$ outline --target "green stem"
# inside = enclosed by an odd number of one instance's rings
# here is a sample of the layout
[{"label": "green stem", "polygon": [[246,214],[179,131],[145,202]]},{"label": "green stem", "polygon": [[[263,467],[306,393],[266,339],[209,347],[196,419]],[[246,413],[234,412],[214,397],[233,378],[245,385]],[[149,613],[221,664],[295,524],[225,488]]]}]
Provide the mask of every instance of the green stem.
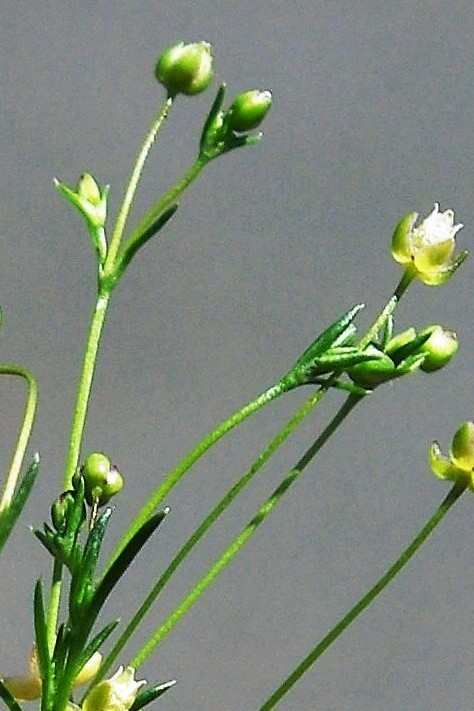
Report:
[{"label": "green stem", "polygon": [[21,377],[27,382],[27,395],[24,414],[15,449],[7,476],[3,493],[0,503],[0,515],[9,508],[14,495],[16,486],[33,426],[36,411],[38,395],[37,384],[32,374],[26,369],[17,365],[6,364],[0,366],[0,375],[12,375]]},{"label": "green stem", "polygon": [[211,447],[227,433],[264,406],[286,391],[283,383],[280,382],[272,386],[222,422],[196,445],[165,478],[147,501],[123,536],[108,564],[107,569],[118,556],[134,535],[149,518],[170,491],[188,471],[205,453]]},{"label": "green stem", "polygon": [[56,633],[59,613],[61,592],[62,573],[63,567],[61,563],[55,558],[53,565],[52,579],[47,619],[47,639],[50,656],[52,656],[56,640]]},{"label": "green stem", "polygon": [[167,117],[171,108],[173,101],[173,97],[168,97],[158,113],[147,135],[138,155],[130,178],[124,196],[115,225],[103,271],[106,271],[113,268],[127,220],[146,160],[153,145],[157,135],[160,129]]},{"label": "green stem", "polygon": [[138,652],[130,663],[135,669],[142,664],[189,610],[220,573],[226,567],[272,511],[292,484],[296,481],[307,466],[362,398],[364,396],[351,394],[346,400],[322,433],[306,452],[293,469],[289,471],[281,483],[264,503],[248,524],[198,582],[188,595],[182,600],[160,627],[155,630]]},{"label": "green stem", "polygon": [[128,254],[136,252],[143,238],[158,219],[166,210],[174,204],[176,200],[193,181],[204,167],[210,160],[200,154],[197,160],[193,163],[181,179],[174,184],[149,210],[143,217],[127,238],[115,261],[110,263],[110,269],[103,275],[107,278],[111,277],[113,281],[117,280],[123,271],[123,265],[129,263]]},{"label": "green stem", "polygon": [[376,339],[379,332],[385,325],[388,319],[394,312],[399,303],[400,300],[415,277],[415,271],[406,268],[392,296],[373,324],[359,342],[359,347],[363,348],[368,345],[371,341]]},{"label": "green stem", "polygon": [[321,388],[312,395],[277,434],[254,462],[249,469],[224,496],[188,539],[169,564],[149,593],[123,632],[115,645],[103,663],[94,683],[103,678],[114,662],[160,593],[174,573],[199,541],[237,496],[251,481],[269,459],[320,401],[327,392],[327,388]]},{"label": "green stem", "polygon": [[70,489],[73,476],[78,466],[83,435],[98,351],[102,331],[110,298],[110,293],[99,293],[93,314],[88,338],[86,346],[82,370],[79,382],[76,403],[71,430],[70,441],[67,457],[64,481],[64,489]]},{"label": "green stem", "polygon": [[466,488],[464,484],[456,483],[439,507],[418,534],[400,556],[375,584],[337,624],[327,634],[285,680],[273,694],[259,707],[258,711],[270,711],[303,675],[319,658],[326,650],[373,601],[410,560],[459,498]]}]

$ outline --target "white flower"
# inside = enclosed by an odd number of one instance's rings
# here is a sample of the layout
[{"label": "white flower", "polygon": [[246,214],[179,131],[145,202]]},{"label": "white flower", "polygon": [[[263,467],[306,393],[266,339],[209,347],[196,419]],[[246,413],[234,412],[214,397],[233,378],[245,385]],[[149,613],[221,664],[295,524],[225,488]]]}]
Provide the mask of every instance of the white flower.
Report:
[{"label": "white flower", "polygon": [[147,683],[145,680],[135,681],[134,677],[135,669],[132,667],[126,667],[120,666],[118,670],[110,679],[101,681],[89,691],[82,705],[82,711],[127,711],[132,705],[140,687]]},{"label": "white flower", "polygon": [[454,225],[454,212],[449,209],[443,212],[439,212],[439,204],[435,203],[433,211],[419,226],[415,227],[418,216],[418,212],[410,213],[403,218],[397,227],[392,239],[392,257],[408,269],[413,269],[416,275],[425,283],[429,285],[438,285],[443,283],[450,277],[467,255],[466,251],[454,256],[456,234],[464,226],[460,223]]}]

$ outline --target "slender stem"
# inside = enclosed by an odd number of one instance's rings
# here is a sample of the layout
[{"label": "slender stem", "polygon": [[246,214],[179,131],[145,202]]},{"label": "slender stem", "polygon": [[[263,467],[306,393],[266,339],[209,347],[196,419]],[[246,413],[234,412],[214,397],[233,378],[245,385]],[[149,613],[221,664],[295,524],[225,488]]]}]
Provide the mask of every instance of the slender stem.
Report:
[{"label": "slender stem", "polygon": [[280,484],[260,508],[251,520],[218,559],[208,570],[186,597],[182,600],[160,627],[155,630],[138,652],[130,663],[135,668],[141,665],[189,610],[219,574],[226,567],[272,511],[290,487],[298,478],[307,466],[362,398],[364,396],[350,394],[336,414],[321,434],[305,453],[294,468],[290,470]]},{"label": "slender stem", "polygon": [[70,441],[67,457],[64,481],[64,489],[71,489],[71,481],[78,465],[89,400],[96,363],[99,345],[111,293],[99,293],[93,314],[88,338],[86,346],[82,370],[79,382],[76,403],[71,430]]},{"label": "slender stem", "polygon": [[207,450],[227,433],[281,394],[285,391],[284,385],[280,382],[268,389],[222,422],[196,445],[165,478],[147,501],[123,536],[108,565],[107,570],[134,535],[148,519],[170,491]]},{"label": "slender stem", "polygon": [[381,328],[383,328],[387,320],[394,312],[400,300],[415,277],[415,272],[406,268],[392,296],[373,324],[359,342],[359,347],[363,348],[376,338]]},{"label": "slender stem", "polygon": [[466,488],[464,484],[456,483],[439,507],[414,539],[393,564],[374,585],[356,604],[329,632],[265,702],[257,711],[270,711],[302,676],[319,658],[326,650],[372,602],[404,567],[410,560],[459,498]]},{"label": "slender stem", "polygon": [[55,558],[53,565],[53,571],[47,619],[47,639],[50,656],[52,656],[56,640],[56,633],[59,613],[61,593],[62,572],[63,568],[62,564]]},{"label": "slender stem", "polygon": [[237,496],[251,481],[269,459],[320,401],[327,392],[327,388],[322,387],[315,392],[311,396],[269,443],[265,449],[252,464],[249,469],[224,496],[188,539],[171,561],[124,630],[114,647],[102,664],[94,683],[103,678],[114,662],[166,584],[194,547]]},{"label": "slender stem", "polygon": [[32,429],[36,412],[38,393],[36,381],[30,371],[20,366],[16,365],[5,364],[0,366],[0,375],[12,375],[21,377],[27,382],[27,395],[23,419],[15,449],[7,476],[3,493],[0,503],[0,515],[9,508],[13,497]]},{"label": "slender stem", "polygon": [[173,97],[169,96],[158,113],[150,129],[140,150],[127,186],[115,225],[104,267],[105,271],[114,265],[116,256],[118,251],[129,213],[133,203],[134,196],[138,186],[146,160],[153,145],[157,135],[168,115],[173,102]]},{"label": "slender stem", "polygon": [[193,163],[181,179],[176,182],[150,209],[139,222],[127,238],[122,248],[118,254],[115,263],[111,262],[110,270],[105,272],[106,279],[110,274],[114,280],[119,277],[123,270],[122,265],[128,263],[127,254],[136,250],[143,237],[162,214],[170,207],[174,204],[176,200],[198,175],[200,172],[209,161],[209,159],[200,155],[197,160]]}]

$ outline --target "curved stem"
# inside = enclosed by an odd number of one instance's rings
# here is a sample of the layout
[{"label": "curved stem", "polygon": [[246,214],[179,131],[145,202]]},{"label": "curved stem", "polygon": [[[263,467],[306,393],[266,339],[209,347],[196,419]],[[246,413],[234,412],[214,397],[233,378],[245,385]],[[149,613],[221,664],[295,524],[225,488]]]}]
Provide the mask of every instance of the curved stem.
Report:
[{"label": "curved stem", "polygon": [[194,547],[237,496],[263,467],[269,459],[320,401],[327,392],[327,388],[320,388],[312,395],[277,434],[271,441],[265,449],[252,464],[249,469],[224,496],[188,539],[171,561],[124,630],[117,642],[101,666],[100,671],[94,683],[103,678],[114,662],[166,584]]},{"label": "curved stem", "polygon": [[145,139],[137,158],[130,178],[124,196],[115,225],[104,267],[105,271],[111,268],[114,264],[128,216],[133,203],[134,196],[140,180],[144,165],[158,133],[169,113],[173,102],[173,97],[168,96],[153,122],[152,126]]},{"label": "curved stem", "polygon": [[0,365],[0,375],[11,375],[18,376],[25,379],[28,388],[25,409],[22,423],[7,477],[0,505],[0,515],[4,511],[9,508],[13,497],[18,479],[33,426],[37,405],[38,391],[36,382],[32,374],[26,369],[17,365],[4,364],[6,365]]},{"label": "curved stem", "polygon": [[411,559],[466,489],[465,485],[456,483],[439,507],[414,539],[393,564],[374,585],[338,623],[327,634],[285,680],[257,711],[270,711],[326,650],[371,603],[404,567]]},{"label": "curved stem", "polygon": [[293,469],[289,471],[281,483],[259,509],[252,519],[217,560],[208,570],[191,591],[178,605],[160,627],[155,630],[138,652],[130,663],[135,668],[141,665],[189,610],[220,573],[226,567],[272,511],[290,487],[298,478],[307,466],[362,398],[364,396],[351,394],[346,400],[322,433],[300,459]]},{"label": "curved stem", "polygon": [[165,478],[147,501],[123,536],[109,562],[107,570],[134,535],[148,519],[166,496],[189,470],[206,452],[213,445],[227,433],[264,406],[286,391],[283,383],[279,382],[268,389],[246,405],[235,412],[204,437]]},{"label": "curved stem", "polygon": [[110,298],[110,293],[99,293],[93,314],[84,356],[83,366],[79,383],[70,437],[70,442],[67,456],[64,480],[64,489],[71,489],[71,481],[79,462],[80,452],[95,368],[100,340]]}]

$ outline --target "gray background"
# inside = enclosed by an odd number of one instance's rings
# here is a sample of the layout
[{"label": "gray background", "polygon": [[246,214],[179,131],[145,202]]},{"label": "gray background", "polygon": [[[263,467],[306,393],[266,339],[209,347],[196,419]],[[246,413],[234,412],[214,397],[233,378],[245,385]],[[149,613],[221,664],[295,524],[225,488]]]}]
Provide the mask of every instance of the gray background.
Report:
[{"label": "gray background", "polygon": [[[275,99],[260,146],[216,160],[188,192],[171,227],[137,257],[114,298],[102,348],[86,437],[86,448],[107,450],[128,478],[110,530],[109,547],[165,472],[210,428],[280,376],[320,329],[357,301],[367,302],[359,326],[367,326],[398,281],[400,269],[389,257],[388,243],[394,225],[407,211],[429,212],[436,199],[466,225],[458,242],[469,247],[474,223],[472,154],[474,4],[468,0],[417,2],[411,0],[167,2],[118,0],[3,2],[0,28],[1,234],[0,299],[4,312],[2,360],[27,363],[39,379],[41,399],[32,448],[42,451],[41,481],[0,563],[2,613],[1,674],[20,673],[31,643],[31,597],[36,576],[49,580],[48,560],[26,526],[43,522],[61,481],[71,409],[95,285],[94,261],[83,224],[52,187],[53,175],[72,185],[84,169],[111,186],[111,214],[115,211],[137,147],[164,95],[151,74],[156,56],[171,41],[208,39],[216,52],[216,82],[227,81],[230,95],[254,87],[272,88]],[[398,327],[440,322],[459,332],[462,348],[454,365],[434,377],[418,375],[382,388],[365,402],[242,553],[139,673],[151,680],[178,677],[180,684],[156,705],[169,711],[254,709],[401,551],[448,491],[430,474],[426,461],[427,444],[436,437],[446,450],[459,421],[472,417],[472,266],[471,262],[442,290],[415,284],[399,311]],[[472,709],[474,624],[473,499],[466,495],[416,560],[306,676],[280,706],[294,711]],[[309,393],[306,389],[278,401],[219,445],[168,498],[173,510],[159,536],[109,605],[109,615],[126,615],[183,540]],[[145,622],[149,629],[158,624],[268,494],[342,401],[335,393],[326,400],[185,565]],[[148,165],[134,218],[190,164],[212,91],[197,98],[179,100]],[[1,466],[6,468],[22,406],[20,385],[1,381]],[[146,631],[134,638],[121,662],[127,663]]]}]

